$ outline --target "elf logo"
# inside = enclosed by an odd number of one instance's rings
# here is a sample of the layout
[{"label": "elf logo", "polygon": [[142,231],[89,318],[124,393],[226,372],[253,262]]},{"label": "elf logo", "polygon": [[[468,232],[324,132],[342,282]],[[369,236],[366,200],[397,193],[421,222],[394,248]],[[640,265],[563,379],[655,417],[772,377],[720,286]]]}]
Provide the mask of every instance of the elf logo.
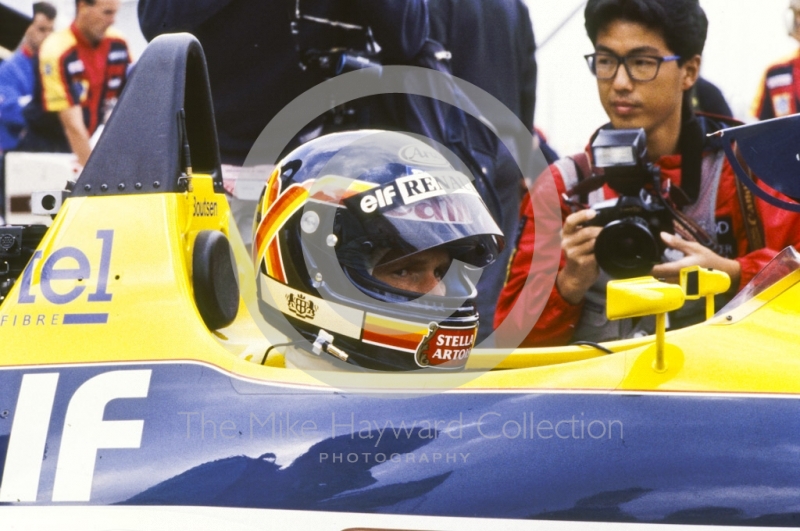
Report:
[{"label": "elf logo", "polygon": [[[93,278],[90,260],[84,252],[75,247],[68,246],[57,249],[45,258],[41,250],[35,252],[23,273],[17,302],[22,305],[35,303],[40,295],[33,291],[33,271],[42,261],[39,288],[41,296],[53,304],[64,305],[74,301],[88,291]],[[87,294],[87,302],[108,302],[112,300],[112,294],[108,292],[108,284],[114,234],[114,230],[98,230],[96,236],[101,242],[101,247],[95,287]]]},{"label": "elf logo", "polygon": [[447,192],[433,176],[424,172],[418,172],[408,176],[402,177],[387,186],[369,191],[359,196],[361,210],[365,213],[370,213],[392,209],[398,206],[411,204],[426,199],[446,194]]},{"label": "elf logo", "polygon": [[[110,371],[92,377],[79,386],[70,398],[64,418],[52,492],[52,502],[86,502],[90,501],[98,449],[135,449],[141,446],[144,423],[142,419],[120,420],[104,420],[106,405],[113,400],[123,399],[146,398],[149,390],[151,369]],[[0,502],[37,502],[43,462],[60,373],[23,374],[13,419],[6,458],[0,483]]]}]

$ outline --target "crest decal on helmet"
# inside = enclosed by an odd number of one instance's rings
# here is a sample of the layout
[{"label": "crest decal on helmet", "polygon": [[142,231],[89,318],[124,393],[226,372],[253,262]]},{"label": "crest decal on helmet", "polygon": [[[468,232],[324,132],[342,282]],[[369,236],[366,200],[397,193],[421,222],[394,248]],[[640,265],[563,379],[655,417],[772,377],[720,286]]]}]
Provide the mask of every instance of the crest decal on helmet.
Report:
[{"label": "crest decal on helmet", "polygon": [[314,319],[316,313],[320,307],[309,300],[302,294],[296,294],[290,293],[286,295],[288,308],[293,314],[300,318],[307,319]]}]

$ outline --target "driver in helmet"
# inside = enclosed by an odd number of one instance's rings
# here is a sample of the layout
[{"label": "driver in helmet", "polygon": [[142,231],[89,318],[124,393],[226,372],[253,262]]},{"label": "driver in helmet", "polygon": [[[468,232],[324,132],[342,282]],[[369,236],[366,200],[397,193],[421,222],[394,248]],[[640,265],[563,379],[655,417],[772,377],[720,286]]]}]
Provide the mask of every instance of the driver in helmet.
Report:
[{"label": "driver in helmet", "polygon": [[331,134],[311,141],[291,152],[280,162],[264,188],[254,222],[254,255],[260,311],[266,320],[300,343],[301,354],[287,361],[298,367],[342,367],[392,371],[429,370],[456,370],[464,367],[475,342],[479,320],[474,301],[480,270],[494,261],[504,246],[503,235],[454,155],[405,133],[371,130]]}]

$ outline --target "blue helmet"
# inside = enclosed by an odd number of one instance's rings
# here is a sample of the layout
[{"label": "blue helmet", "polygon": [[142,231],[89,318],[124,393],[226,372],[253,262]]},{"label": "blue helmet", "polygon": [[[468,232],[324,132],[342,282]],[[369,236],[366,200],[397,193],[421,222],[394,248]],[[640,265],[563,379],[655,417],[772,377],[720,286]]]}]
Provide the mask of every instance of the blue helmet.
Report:
[{"label": "blue helmet", "polygon": [[[466,174],[456,169],[459,161],[450,153],[409,134],[374,130],[364,130],[322,136],[301,146],[282,159],[263,190],[254,222],[253,248],[261,313],[270,323],[287,323],[312,345],[309,350],[317,354],[328,353],[349,364],[379,370],[459,369],[465,365],[477,333],[478,317],[474,302],[480,270],[494,261],[504,246],[504,237]],[[441,281],[444,295],[406,291],[381,281],[371,273],[378,263],[390,256],[393,262],[432,249],[445,249],[453,261]]]}]

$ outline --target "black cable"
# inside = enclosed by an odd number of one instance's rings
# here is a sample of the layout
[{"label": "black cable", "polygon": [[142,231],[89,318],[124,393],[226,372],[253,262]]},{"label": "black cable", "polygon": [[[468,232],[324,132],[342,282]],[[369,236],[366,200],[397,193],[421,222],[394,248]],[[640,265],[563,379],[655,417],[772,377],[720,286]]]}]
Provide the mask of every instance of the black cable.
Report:
[{"label": "black cable", "polygon": [[261,365],[264,365],[271,350],[277,347],[288,346],[293,346],[301,344],[307,343],[307,340],[303,339],[304,340],[298,340],[285,343],[280,343],[271,345],[266,351],[262,359]]},{"label": "black cable", "polygon": [[569,345],[571,346],[590,346],[603,352],[607,354],[613,354],[613,351],[603,346],[598,343],[589,341],[577,341]]}]

